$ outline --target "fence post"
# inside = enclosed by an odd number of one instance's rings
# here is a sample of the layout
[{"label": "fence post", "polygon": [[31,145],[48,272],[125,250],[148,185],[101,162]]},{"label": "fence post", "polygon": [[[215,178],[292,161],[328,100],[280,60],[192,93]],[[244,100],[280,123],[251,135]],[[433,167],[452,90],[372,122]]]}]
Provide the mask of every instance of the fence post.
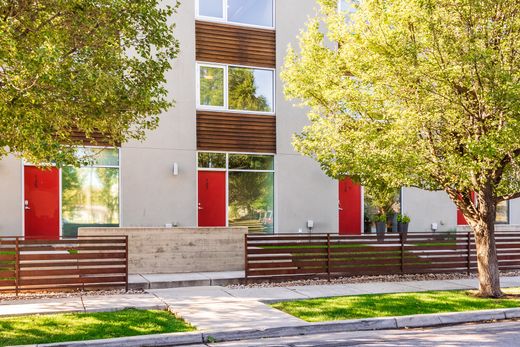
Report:
[{"label": "fence post", "polygon": [[125,235],[125,289],[127,293],[129,289],[129,279],[128,281],[129,275],[129,248],[128,235]]},{"label": "fence post", "polygon": [[331,279],[331,248],[330,237],[330,233],[327,233],[327,274],[328,280],[330,283]]},{"label": "fence post", "polygon": [[404,274],[404,244],[403,233],[399,233],[400,243],[401,247],[400,248],[400,266],[401,274]]},{"label": "fence post", "polygon": [[248,233],[244,234],[244,262],[245,276],[244,280],[246,285],[248,284],[248,275],[249,270],[248,257],[248,241],[247,243]]},{"label": "fence post", "polygon": [[16,237],[15,240],[15,292],[17,297],[19,293],[20,277],[20,256],[19,241],[19,237]]},{"label": "fence post", "polygon": [[471,272],[471,232],[468,232],[467,235],[467,274],[469,275]]}]

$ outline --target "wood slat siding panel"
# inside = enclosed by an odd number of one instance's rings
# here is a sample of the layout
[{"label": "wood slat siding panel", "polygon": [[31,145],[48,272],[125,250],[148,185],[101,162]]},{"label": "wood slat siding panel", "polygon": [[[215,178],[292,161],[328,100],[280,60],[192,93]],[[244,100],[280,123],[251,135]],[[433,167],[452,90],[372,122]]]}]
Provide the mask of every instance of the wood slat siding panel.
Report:
[{"label": "wood slat siding panel", "polygon": [[268,115],[257,115],[217,112],[197,111],[197,150],[227,151],[269,153],[276,153],[276,117]]},{"label": "wood slat siding panel", "polygon": [[276,68],[276,30],[254,28],[210,22],[200,21],[196,21],[196,60],[201,61],[219,63],[243,65],[258,67]]}]

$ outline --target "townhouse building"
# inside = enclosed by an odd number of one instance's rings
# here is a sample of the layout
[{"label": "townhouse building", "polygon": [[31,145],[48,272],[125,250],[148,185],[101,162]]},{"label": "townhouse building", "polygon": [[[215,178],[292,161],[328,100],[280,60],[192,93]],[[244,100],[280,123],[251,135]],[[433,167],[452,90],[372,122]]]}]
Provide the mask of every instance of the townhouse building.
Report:
[{"label": "townhouse building", "polygon": [[[177,104],[161,116],[159,128],[148,133],[145,141],[122,144],[120,148],[78,147],[78,151],[96,155],[95,163],[87,167],[42,170],[23,160],[12,156],[0,160],[0,235],[24,235],[28,237],[45,237],[74,236],[79,226],[248,226],[250,232],[283,233],[300,232],[354,234],[370,231],[370,202],[363,196],[363,189],[347,179],[338,181],[325,176],[316,162],[297,153],[291,144],[293,135],[300,132],[308,122],[305,109],[296,107],[283,97],[283,85],[279,76],[288,44],[297,45],[297,36],[317,7],[315,0],[184,0],[174,18],[181,51],[166,77],[168,90]],[[465,221],[445,193],[403,188],[396,198],[395,209],[411,216],[410,231],[454,231],[463,227]],[[520,200],[502,204],[497,215],[498,228],[513,228],[520,223]],[[340,11],[349,12],[340,1]]]}]

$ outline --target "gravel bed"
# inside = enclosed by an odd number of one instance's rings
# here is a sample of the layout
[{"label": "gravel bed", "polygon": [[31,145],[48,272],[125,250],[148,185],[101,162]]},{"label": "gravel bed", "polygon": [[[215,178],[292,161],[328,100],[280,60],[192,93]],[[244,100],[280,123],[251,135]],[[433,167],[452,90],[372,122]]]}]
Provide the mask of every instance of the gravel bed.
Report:
[{"label": "gravel bed", "polygon": [[13,293],[0,293],[0,303],[8,301],[34,300],[37,299],[49,299],[70,298],[83,296],[98,296],[115,295],[130,294],[128,295],[137,294],[141,294],[145,291],[141,290],[130,290],[126,292],[122,289],[120,290],[103,290],[81,291],[52,292],[35,292],[21,293],[17,296]]},{"label": "gravel bed", "polygon": [[[366,276],[345,277],[333,278],[329,281],[326,279],[306,279],[290,281],[272,282],[267,282],[251,283],[247,285],[241,284],[237,284],[226,286],[232,289],[255,288],[280,287],[295,286],[318,285],[343,284],[383,282],[398,282],[411,281],[434,280],[446,280],[469,279],[477,278],[477,274],[452,273],[448,274],[442,274],[390,275]],[[508,271],[506,272],[501,272],[501,276],[520,276],[520,271]]]}]

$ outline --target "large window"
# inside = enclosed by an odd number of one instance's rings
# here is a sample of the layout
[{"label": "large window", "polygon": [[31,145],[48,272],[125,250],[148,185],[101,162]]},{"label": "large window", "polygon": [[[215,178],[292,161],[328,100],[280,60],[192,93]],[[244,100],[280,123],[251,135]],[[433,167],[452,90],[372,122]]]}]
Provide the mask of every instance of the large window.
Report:
[{"label": "large window", "polygon": [[227,174],[226,186],[227,192],[227,218],[229,226],[247,226],[251,232],[273,233],[274,227],[274,157],[269,155],[218,153],[199,152],[198,157],[198,170],[225,169]]},{"label": "large window", "polygon": [[62,233],[64,237],[75,237],[79,227],[96,226],[119,226],[119,153],[117,149],[82,148],[78,150],[78,154],[89,159],[89,164],[80,168],[72,167],[63,167],[62,172]]},{"label": "large window", "polygon": [[219,110],[242,111],[260,113],[274,113],[274,70],[234,66],[198,64],[198,108]]},{"label": "large window", "polygon": [[508,224],[509,222],[509,201],[503,201],[499,203],[498,202],[496,209],[496,217],[495,222],[498,224]]},{"label": "large window", "polygon": [[198,16],[200,18],[239,24],[272,28],[274,25],[274,0],[197,0]]}]

